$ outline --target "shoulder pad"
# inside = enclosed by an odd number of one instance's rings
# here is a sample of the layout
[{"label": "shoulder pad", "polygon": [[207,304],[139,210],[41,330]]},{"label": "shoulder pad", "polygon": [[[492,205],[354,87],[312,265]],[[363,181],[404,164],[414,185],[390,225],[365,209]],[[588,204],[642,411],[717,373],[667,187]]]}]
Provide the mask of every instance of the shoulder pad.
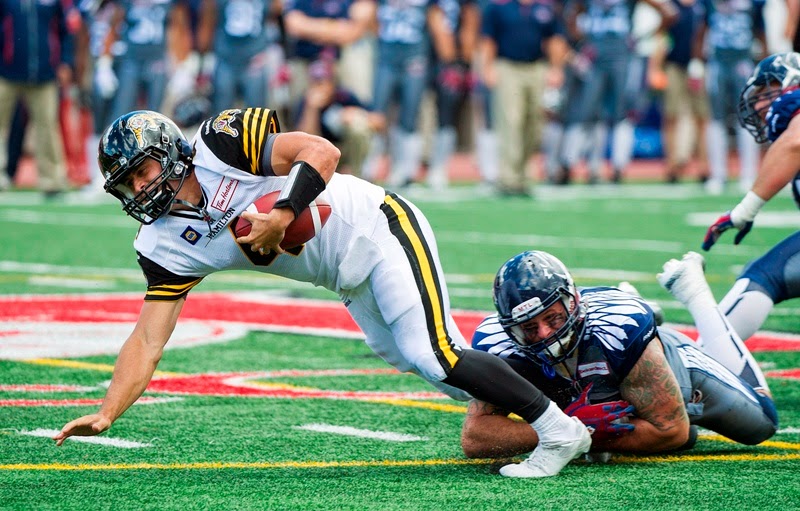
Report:
[{"label": "shoulder pad", "polygon": [[792,118],[800,112],[800,89],[796,88],[783,94],[774,101],[767,112],[766,119],[769,140],[773,142],[779,138],[787,128]]},{"label": "shoulder pad", "polygon": [[263,175],[262,168],[262,161],[263,153],[269,134],[280,133],[280,128],[277,116],[274,111],[264,108],[249,108],[247,109],[233,109],[225,110],[203,122],[198,133],[215,156],[228,165],[243,171],[256,175]]}]

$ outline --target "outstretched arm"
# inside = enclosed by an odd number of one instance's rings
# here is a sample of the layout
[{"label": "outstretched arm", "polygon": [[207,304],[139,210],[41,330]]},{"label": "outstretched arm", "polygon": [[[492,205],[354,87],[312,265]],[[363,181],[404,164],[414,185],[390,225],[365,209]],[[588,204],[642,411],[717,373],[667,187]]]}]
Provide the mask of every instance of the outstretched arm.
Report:
[{"label": "outstretched arm", "polygon": [[660,340],[656,337],[648,346],[621,385],[620,391],[623,398],[635,407],[636,416],[629,419],[630,424],[634,425],[635,429],[620,436],[601,439],[593,443],[593,450],[623,452],[655,452],[673,450],[683,446],[689,439],[689,421],[678,382],[667,362]]},{"label": "outstretched arm", "polygon": [[150,381],[163,352],[163,348],[173,331],[185,299],[174,301],[148,301],[143,304],[138,321],[133,331],[122,347],[116,362],[111,382],[100,409],[97,413],[84,416],[70,422],[53,438],[59,447],[69,436],[90,436],[98,434],[110,428],[111,424],[127,410],[143,393]]}]

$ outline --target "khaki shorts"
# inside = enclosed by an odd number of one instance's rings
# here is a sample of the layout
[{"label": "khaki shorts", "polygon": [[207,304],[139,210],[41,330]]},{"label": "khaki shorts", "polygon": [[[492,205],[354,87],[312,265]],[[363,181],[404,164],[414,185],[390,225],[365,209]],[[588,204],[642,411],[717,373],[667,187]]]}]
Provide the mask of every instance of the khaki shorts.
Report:
[{"label": "khaki shorts", "polygon": [[698,118],[703,119],[708,119],[710,110],[708,99],[705,89],[697,92],[690,91],[687,82],[687,73],[685,69],[674,63],[666,63],[665,70],[668,81],[664,96],[664,112],[667,117],[678,117],[682,114],[689,113]]}]

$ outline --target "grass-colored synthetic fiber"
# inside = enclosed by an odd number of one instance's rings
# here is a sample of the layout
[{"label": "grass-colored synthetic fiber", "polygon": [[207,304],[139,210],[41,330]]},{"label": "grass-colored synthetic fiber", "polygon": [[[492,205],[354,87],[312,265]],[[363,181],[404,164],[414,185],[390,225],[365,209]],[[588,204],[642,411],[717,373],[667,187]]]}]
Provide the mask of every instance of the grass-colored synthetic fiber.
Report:
[{"label": "grass-colored synthetic fiber", "polygon": [[[68,441],[60,450],[45,438],[20,435],[21,430],[54,429],[96,407],[0,407],[0,509],[275,509],[487,510],[512,509],[800,509],[800,381],[770,379],[783,428],[795,428],[772,439],[776,444],[748,447],[703,437],[691,452],[648,459],[618,457],[609,465],[573,463],[558,477],[545,480],[509,480],[496,475],[498,464],[464,458],[459,445],[462,412],[347,400],[184,396],[181,401],[132,407],[104,437],[150,443],[152,448],[124,449]],[[563,190],[543,190],[535,201],[462,197],[450,202],[416,201],[434,226],[454,308],[490,310],[491,280],[500,263],[523,249],[537,248],[553,252],[575,271],[578,285],[616,284],[618,271],[641,272],[627,275],[645,296],[664,303],[669,322],[687,323],[691,320],[657,284],[654,276],[666,259],[698,247],[706,227],[686,224],[689,213],[719,214],[736,203],[738,196],[705,197],[690,187],[673,188],[678,198],[666,197],[663,187],[631,186],[612,191],[577,187]],[[137,224],[123,221],[117,205],[14,205],[0,201],[4,230],[0,251],[0,294],[27,294],[144,291],[131,247]],[[290,369],[387,369],[361,341],[254,331],[232,342],[166,351],[159,370],[185,374]],[[742,245],[733,248],[731,232],[707,256],[707,275],[717,299],[722,297],[744,265],[795,230],[791,228],[759,228],[758,223]],[[111,377],[102,367],[114,362],[113,355],[76,359],[98,365],[81,369],[0,360],[0,384],[64,384],[98,386]],[[353,374],[344,376],[306,376],[256,380],[260,383],[332,390],[429,392],[432,388],[416,376],[393,374]],[[289,290],[293,295],[336,299],[331,293],[265,276],[238,272],[211,276],[195,290]],[[297,429],[305,424],[326,424],[420,436],[423,441],[391,442]],[[776,308],[764,328],[800,333],[800,304],[791,301]],[[758,352],[755,357],[768,370],[800,368],[799,352]],[[103,387],[80,393],[0,392],[0,399],[102,398]],[[769,203],[764,211],[798,216],[789,198],[782,196]],[[464,407],[461,403],[443,399],[429,402]]]}]

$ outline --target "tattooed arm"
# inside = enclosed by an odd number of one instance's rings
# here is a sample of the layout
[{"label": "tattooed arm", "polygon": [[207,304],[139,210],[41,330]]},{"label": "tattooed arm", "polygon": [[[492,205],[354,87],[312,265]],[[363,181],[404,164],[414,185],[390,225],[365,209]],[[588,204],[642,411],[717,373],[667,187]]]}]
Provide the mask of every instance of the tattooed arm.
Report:
[{"label": "tattooed arm", "polygon": [[592,445],[593,450],[603,450],[619,452],[654,452],[671,450],[681,447],[688,441],[690,424],[678,382],[666,360],[660,340],[656,337],[648,346],[620,386],[620,391],[623,398],[635,407],[636,417],[629,420],[636,427],[632,432]]},{"label": "tattooed arm", "polygon": [[527,423],[509,418],[509,413],[491,404],[477,400],[472,400],[469,404],[465,421],[462,430],[462,448],[467,458],[495,458],[508,457],[532,451],[538,443],[538,436],[531,426]]}]

